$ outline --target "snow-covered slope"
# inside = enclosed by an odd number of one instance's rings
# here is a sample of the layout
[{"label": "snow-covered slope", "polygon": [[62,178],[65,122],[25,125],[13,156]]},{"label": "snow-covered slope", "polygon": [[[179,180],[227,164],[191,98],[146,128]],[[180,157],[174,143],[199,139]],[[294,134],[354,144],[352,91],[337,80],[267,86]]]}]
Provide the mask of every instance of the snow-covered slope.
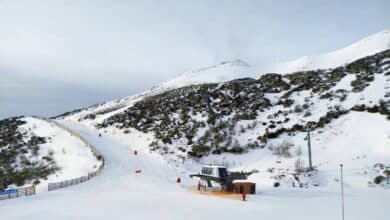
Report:
[{"label": "snow-covered slope", "polygon": [[385,30],[378,33],[369,36],[351,45],[335,51],[323,54],[317,55],[304,56],[296,60],[282,63],[271,64],[271,65],[262,69],[261,73],[275,72],[276,73],[289,73],[299,71],[303,71],[319,69],[336,68],[334,67],[342,66],[346,64],[356,60],[382,51],[390,48],[390,30]]},{"label": "snow-covered slope", "polygon": [[214,66],[202,68],[184,73],[173,79],[156,86],[142,93],[107,102],[99,105],[92,106],[88,108],[66,115],[66,119],[78,120],[90,114],[96,114],[97,116],[96,121],[101,121],[111,115],[122,111],[136,102],[146,97],[162,93],[170,90],[187,86],[208,83],[219,83],[239,78],[252,77],[256,77],[254,69],[247,63],[241,60],[232,60],[230,61],[226,61]]},{"label": "snow-covered slope", "polygon": [[185,73],[174,79],[166,82],[156,87],[156,89],[167,90],[192,85],[207,83],[218,83],[228,81],[239,78],[250,77],[254,77],[254,71],[249,64],[241,60],[232,60],[230,61],[226,61],[214,66],[200,69],[192,71]]},{"label": "snow-covered slope", "polygon": [[[338,164],[340,159],[346,162],[344,179],[345,185],[345,193],[346,215],[347,219],[362,220],[372,219],[387,220],[390,216],[387,208],[390,195],[390,191],[361,187],[355,184],[370,179],[358,173],[363,171],[362,163],[373,161],[371,156],[379,155],[385,145],[376,145],[372,148],[365,139],[369,137],[382,139],[387,128],[382,116],[375,114],[363,121],[363,125],[370,125],[369,129],[373,129],[371,134],[365,133],[362,126],[356,134],[351,131],[343,134],[346,138],[339,134],[334,142],[327,142],[327,137],[333,137],[335,132],[341,132],[331,127],[348,128],[357,126],[357,122],[351,123],[350,119],[361,118],[357,112],[349,118],[342,118],[340,122],[330,125],[323,134],[315,134],[313,144],[315,164],[327,162],[320,167],[321,173],[329,183],[321,187],[312,189],[290,188],[274,188],[268,186],[269,173],[263,172],[270,166],[278,164],[283,168],[288,166],[290,162],[284,159],[280,165],[270,155],[265,155],[259,150],[247,155],[228,157],[232,162],[230,169],[250,168],[255,167],[262,171],[251,179],[257,182],[257,195],[248,195],[248,202],[218,198],[205,195],[189,193],[186,186],[196,185],[196,180],[187,179],[187,172],[182,172],[180,167],[174,169],[155,153],[149,153],[148,146],[149,136],[134,130],[129,135],[106,133],[100,138],[97,131],[72,122],[61,121],[76,130],[90,142],[104,155],[107,163],[103,173],[92,180],[77,186],[48,193],[44,193],[29,197],[24,197],[0,202],[0,210],[3,219],[25,219],[27,215],[31,219],[143,219],[179,220],[184,219],[192,220],[203,219],[212,220],[222,218],[228,220],[244,219],[307,220],[324,220],[340,218],[340,194]],[[353,160],[352,156],[362,155],[361,150],[368,151],[367,158]],[[179,176],[183,178],[182,184],[176,184],[175,179]],[[193,163],[191,168],[195,170],[200,164]],[[347,145],[346,142],[356,143],[357,149],[352,145]],[[138,169],[142,169],[141,175],[133,172]],[[303,141],[301,136],[292,139],[299,141]],[[133,155],[133,150],[138,150],[139,155]],[[344,152],[353,152],[350,158]],[[224,159],[220,157],[215,160]]]},{"label": "snow-covered slope", "polygon": [[[360,220],[372,219],[385,220],[390,218],[387,208],[390,192],[385,180],[378,184],[372,184],[375,178],[384,174],[384,169],[390,169],[390,136],[390,49],[374,55],[340,68],[291,74],[265,74],[258,80],[250,79],[236,80],[215,85],[199,85],[188,88],[172,89],[192,84],[215,82],[244,77],[247,65],[240,61],[225,63],[209,68],[188,73],[144,93],[84,109],[58,118],[58,122],[70,127],[96,146],[107,161],[104,171],[95,179],[79,186],[37,196],[12,200],[0,206],[0,211],[6,219],[24,219],[27,215],[39,219],[45,218],[58,219],[217,219],[221,217],[225,219],[336,219],[340,217],[340,189],[339,164],[344,163],[346,218]],[[226,165],[231,170],[259,170],[249,178],[257,184],[257,195],[250,195],[248,202],[227,200],[189,193],[187,189],[196,185],[198,180],[189,178],[188,174],[198,172],[203,164],[215,164]],[[314,171],[307,171],[308,159],[305,137],[308,125],[313,126],[311,134]],[[355,49],[348,58],[352,60],[360,58],[355,52],[361,49]],[[175,183],[177,177],[182,177],[182,184]],[[14,212],[14,206],[24,212]],[[134,170],[143,170],[138,175]],[[192,151],[198,154],[187,154]]]},{"label": "snow-covered slope", "polygon": [[38,185],[38,190],[47,190],[47,183],[72,179],[87,175],[90,172],[97,171],[102,162],[97,160],[89,148],[80,140],[61,128],[57,127],[56,125],[37,118],[27,117],[23,119],[28,123],[22,125],[20,129],[33,132],[36,135],[50,138],[49,142],[40,146],[40,152],[51,152],[54,160],[59,168],[59,171],[49,176]]},{"label": "snow-covered slope", "polygon": [[[296,60],[283,63],[270,64],[256,69],[252,67],[244,61],[240,60],[234,60],[223,62],[217,65],[196,70],[184,73],[173,79],[156,86],[139,94],[134,95],[111,101],[74,112],[66,115],[68,119],[79,120],[92,113],[97,115],[97,121],[101,121],[114,114],[122,111],[136,102],[146,97],[158,94],[174,89],[192,85],[207,83],[216,83],[225,82],[233,79],[250,77],[255,78],[266,73],[288,73],[300,71],[319,69],[325,69],[339,67],[356,60],[385,50],[390,48],[390,30],[384,30],[384,31],[374,34],[355,43],[339,50],[319,55],[305,56]],[[105,112],[104,116],[100,114]],[[110,112],[113,114],[106,114]]]},{"label": "snow-covered slope", "polygon": [[[11,165],[14,171],[10,174],[17,179],[17,171],[24,171],[19,175],[24,177],[23,181],[18,181],[14,184],[8,185],[8,188],[11,188],[25,185],[30,186],[33,182],[37,187],[37,192],[47,191],[47,183],[62,181],[80,177],[97,170],[102,162],[96,159],[90,148],[86,147],[83,142],[66,131],[47,121],[31,117],[23,117],[18,119],[21,125],[17,127],[17,135],[21,136],[22,140],[17,144],[5,138],[5,133],[0,142],[10,143],[0,147],[0,158],[3,164],[4,160],[10,153],[15,154],[15,159]],[[11,172],[7,167],[0,166],[0,171],[5,175]],[[42,172],[45,170],[45,174],[37,174]],[[27,171],[33,174],[26,174]],[[41,141],[33,141],[39,139]],[[50,167],[50,170],[46,170]]]}]

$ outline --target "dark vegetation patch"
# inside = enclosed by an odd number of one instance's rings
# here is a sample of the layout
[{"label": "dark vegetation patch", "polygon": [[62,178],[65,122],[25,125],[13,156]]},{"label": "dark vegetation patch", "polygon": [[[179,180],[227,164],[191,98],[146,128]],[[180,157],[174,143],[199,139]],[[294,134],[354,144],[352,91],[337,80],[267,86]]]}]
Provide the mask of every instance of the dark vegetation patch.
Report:
[{"label": "dark vegetation patch", "polygon": [[365,111],[371,113],[378,113],[387,116],[387,119],[390,120],[390,99],[386,100],[388,101],[380,100],[379,99],[379,103],[370,107],[363,104],[359,105],[355,105],[351,110],[355,111],[359,111],[361,112]]},{"label": "dark vegetation patch", "polygon": [[[330,122],[352,111],[366,111],[372,113],[378,113],[389,116],[389,101],[381,101],[373,107],[356,106],[351,109],[344,109],[334,103],[324,115],[312,121],[305,120],[284,126],[287,123],[291,123],[291,118],[296,117],[303,119],[313,116],[310,110],[315,104],[311,98],[316,96],[323,100],[337,100],[341,102],[347,99],[349,91],[341,89],[335,91],[331,89],[344,77],[349,74],[356,74],[356,79],[351,82],[352,92],[362,92],[378,74],[382,74],[382,60],[390,55],[390,50],[360,59],[348,65],[333,69],[297,72],[290,74],[283,75],[272,73],[262,75],[259,79],[246,78],[234,80],[220,84],[206,84],[190,86],[169,91],[156,95],[144,98],[123,112],[110,117],[100,124],[98,128],[113,126],[125,130],[131,127],[144,132],[153,132],[157,141],[151,144],[151,150],[164,149],[164,152],[173,152],[169,147],[174,143],[181,142],[180,151],[185,152],[192,157],[199,158],[207,154],[236,153],[242,153],[254,148],[263,148],[269,139],[276,138],[285,133],[290,134],[323,127]],[[234,138],[238,135],[252,130],[259,126],[267,127],[264,133],[259,135],[257,139],[251,140],[244,144]],[[299,96],[300,91],[310,95],[306,97],[304,103],[296,104],[292,94]],[[270,100],[268,95],[278,95],[278,101]],[[276,112],[269,111],[280,105],[283,109]],[[257,121],[259,115],[264,116],[265,121]],[[246,127],[242,125],[252,123]]]},{"label": "dark vegetation patch", "polygon": [[46,138],[33,135],[28,137],[26,133],[21,133],[18,129],[19,126],[25,124],[25,121],[20,120],[20,117],[7,118],[9,119],[0,120],[0,190],[3,190],[13,184],[20,186],[32,181],[39,184],[39,179],[43,179],[58,170],[51,153],[42,157],[38,160],[40,145],[46,143]]}]

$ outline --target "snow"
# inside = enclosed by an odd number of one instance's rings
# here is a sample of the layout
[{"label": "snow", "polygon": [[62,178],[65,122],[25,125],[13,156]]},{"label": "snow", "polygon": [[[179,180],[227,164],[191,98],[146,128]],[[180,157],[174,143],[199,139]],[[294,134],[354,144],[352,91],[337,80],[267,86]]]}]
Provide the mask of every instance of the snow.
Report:
[{"label": "snow", "polygon": [[167,82],[161,84],[155,89],[164,90],[178,88],[186,86],[199,84],[210,83],[219,83],[228,81],[239,78],[250,77],[255,77],[254,72],[250,65],[243,61],[240,60],[224,61],[218,65],[197,70],[188,72],[183,74],[176,78]]},{"label": "snow", "polygon": [[[99,138],[97,131],[74,122],[60,121],[75,130],[93,144],[105,157],[107,163],[102,173],[95,178],[85,183],[72,187],[56,191],[38,194],[34,196],[1,201],[0,210],[2,218],[7,219],[70,219],[199,219],[217,219],[222,217],[226,219],[297,219],[301,220],[310,219],[336,219],[341,217],[339,186],[336,182],[325,187],[304,189],[268,188],[257,185],[258,195],[248,195],[248,201],[244,202],[194,194],[187,191],[186,186],[195,184],[196,180],[185,178],[186,174],[178,172],[159,155],[149,152],[147,146],[149,136],[132,129],[130,137],[112,131],[108,131]],[[347,219],[363,220],[370,219],[384,220],[390,218],[390,213],[386,212],[390,194],[387,190],[355,186],[354,173],[348,169],[354,170],[353,163],[346,163],[345,183],[346,181],[345,193],[346,215]],[[362,143],[358,149],[363,146],[376,149],[377,145],[367,146],[367,142],[360,142],[369,136],[382,139],[382,134],[389,132],[389,126],[384,123],[383,116],[373,115],[374,120],[368,119],[362,122],[357,121],[362,129],[370,122],[372,131],[362,136],[363,132],[355,133],[352,129],[343,143],[323,141],[326,146],[337,151],[338,148],[351,149],[356,148],[350,143],[357,144]],[[315,164],[319,163],[319,156],[330,161],[326,167],[319,167],[324,176],[331,174],[338,178],[338,158],[349,158],[347,154],[342,153],[332,154],[321,154],[320,149],[320,144],[313,142]],[[255,158],[261,163],[268,163],[261,159],[259,152],[255,151],[245,156]],[[367,152],[367,157],[372,154],[376,154],[388,147],[387,142],[383,142],[376,153]],[[183,184],[175,184],[177,175],[182,175]],[[350,120],[335,122],[344,124],[349,127],[356,124],[349,124]],[[138,169],[142,169],[141,175],[133,172]],[[138,156],[132,153],[135,149],[139,151]],[[357,114],[352,119],[362,118]],[[341,148],[338,144],[343,144]]]},{"label": "snow", "polygon": [[226,61],[214,66],[203,68],[193,71],[186,72],[171,80],[163,83],[144,92],[139,94],[107,102],[101,105],[95,106],[74,114],[65,118],[76,121],[80,118],[92,113],[97,113],[100,111],[108,109],[117,109],[109,113],[102,115],[98,114],[96,119],[93,120],[96,122],[101,122],[112,115],[116,114],[125,110],[139,100],[145,97],[162,93],[174,89],[192,85],[208,83],[219,83],[239,78],[250,77],[257,77],[253,68],[248,64],[240,60],[232,60],[230,61]]},{"label": "snow", "polygon": [[52,124],[40,119],[31,117],[22,118],[22,120],[28,122],[18,128],[22,131],[27,131],[42,137],[46,137],[47,143],[40,145],[39,155],[45,156],[50,151],[54,153],[52,157],[61,170],[53,174],[48,176],[47,180],[40,180],[40,184],[37,185],[37,191],[40,192],[47,191],[47,183],[62,181],[87,175],[90,172],[96,171],[99,167],[101,162],[98,161],[93,155],[90,149],[85,146],[83,142],[62,129]]},{"label": "snow", "polygon": [[240,60],[234,60],[223,62],[217,65],[183,73],[177,77],[169,81],[165,82],[142,93],[107,102],[100,105],[94,106],[66,117],[75,121],[82,118],[88,114],[95,113],[109,109],[116,109],[109,113],[100,115],[98,113],[95,122],[100,122],[114,114],[121,112],[125,110],[139,100],[145,97],[162,93],[169,90],[197,84],[210,83],[222,83],[233,79],[250,77],[251,78],[256,78],[265,73],[289,73],[299,71],[334,68],[356,60],[385,50],[390,49],[390,30],[385,30],[367,37],[351,45],[335,51],[324,54],[317,55],[305,56],[296,60],[287,62],[270,64],[255,68],[251,66],[244,61]]},{"label": "snow", "polygon": [[[123,111],[144,97],[160,93],[174,88],[203,83],[219,83],[237,78],[248,77],[255,77],[258,72],[243,61],[236,60],[227,62],[211,67],[189,72],[138,95],[123,98],[92,107],[58,121],[75,130],[95,146],[105,159],[106,165],[101,174],[87,182],[70,188],[0,202],[1,218],[9,219],[100,219],[220,219],[295,219],[299,220],[312,219],[337,219],[341,217],[339,165],[344,164],[346,219],[364,220],[368,219],[385,220],[390,219],[390,213],[387,206],[390,201],[390,190],[383,188],[368,187],[376,174],[372,171],[376,163],[390,164],[390,124],[384,115],[362,112],[354,112],[344,115],[312,133],[313,164],[318,170],[312,178],[299,177],[311,184],[308,188],[292,188],[294,164],[300,158],[307,165],[306,133],[298,133],[294,136],[283,135],[270,141],[266,148],[251,150],[247,153],[239,155],[229,154],[207,156],[197,161],[179,158],[180,154],[161,155],[155,152],[150,152],[149,144],[154,140],[153,133],[143,133],[131,128],[127,135],[111,126],[97,131],[94,125],[113,115]],[[231,170],[260,171],[249,177],[248,181],[255,182],[257,187],[257,195],[249,195],[247,202],[236,201],[189,193],[188,188],[196,185],[198,179],[189,179],[189,174],[198,173],[203,164],[225,165]],[[53,137],[53,142],[42,146],[43,150],[51,149],[55,151],[54,158],[64,170],[57,176],[52,176],[44,183],[82,176],[98,167],[96,161],[82,143],[59,128],[37,119],[27,118],[29,128],[36,123],[36,135]],[[371,36],[345,48],[325,54],[305,57],[298,60],[263,68],[268,72],[279,72],[284,73],[303,70],[338,67],[352,61],[390,48],[390,31],[386,30]],[[291,119],[285,126],[291,126],[301,120],[316,120],[328,111],[328,107],[340,104],[342,109],[348,109],[357,104],[375,105],[389,89],[389,82],[384,75],[376,74],[373,82],[361,93],[350,93],[344,102],[332,101],[321,99],[316,95],[310,100],[316,104],[309,107],[312,115],[304,119],[294,112],[289,115]],[[290,158],[279,157],[273,154],[269,147],[278,145],[284,141],[293,143]],[[239,142],[263,133],[265,128],[259,124],[250,132],[239,134],[235,137]],[[355,75],[347,75],[332,90],[341,89],[352,91],[350,83],[355,79]],[[306,91],[292,93],[291,98],[298,104],[305,104],[305,98],[313,95]],[[265,113],[261,113],[256,120],[263,121],[266,116],[281,110],[279,105]],[[275,176],[281,174],[285,175],[279,188],[274,188]],[[278,101],[280,94],[265,94],[273,103]],[[92,113],[96,114],[95,120],[78,120]],[[246,126],[252,121],[240,121],[235,129]],[[175,183],[177,176],[182,178],[182,184]],[[201,120],[206,120],[205,116],[199,115],[193,116]],[[134,170],[141,170],[141,174],[136,174]],[[62,154],[62,148],[66,149],[66,154]],[[110,110],[104,114],[95,113]],[[133,154],[134,150],[138,150],[138,155]],[[274,117],[275,121],[284,119]]]},{"label": "snow", "polygon": [[268,66],[261,69],[262,73],[274,72],[275,73],[289,73],[299,71],[303,71],[319,69],[323,69],[334,68],[338,67],[367,56],[386,50],[390,48],[390,30],[385,30],[378,33],[369,36],[351,45],[338,50],[323,54],[318,55],[304,56],[296,60],[287,62],[281,63],[272,64]]}]

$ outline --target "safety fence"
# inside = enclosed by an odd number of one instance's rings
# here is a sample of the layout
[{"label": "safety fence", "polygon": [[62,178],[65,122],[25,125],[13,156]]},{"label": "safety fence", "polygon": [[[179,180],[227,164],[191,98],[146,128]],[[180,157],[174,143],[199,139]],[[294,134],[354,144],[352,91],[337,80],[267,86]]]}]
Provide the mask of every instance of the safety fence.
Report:
[{"label": "safety fence", "polygon": [[103,170],[105,163],[103,156],[98,152],[96,148],[85,139],[76,132],[69,128],[53,120],[49,119],[43,119],[50,123],[52,123],[68,132],[73,136],[81,140],[86,146],[90,148],[93,154],[97,159],[102,161],[102,163],[97,171],[88,173],[88,175],[77,178],[51,183],[48,184],[48,191],[59,190],[57,189],[65,188],[79,184],[87,181],[96,176]]},{"label": "safety fence", "polygon": [[4,190],[5,191],[0,191],[0,200],[8,199],[13,198],[24,196],[28,196],[36,194],[35,186],[28,186],[30,187],[25,187],[21,188]]},{"label": "safety fence", "polygon": [[56,126],[61,128],[64,130],[65,130],[73,136],[74,136],[82,141],[86,146],[90,148],[93,154],[98,160],[102,160],[102,164],[100,168],[98,169],[102,169],[104,166],[104,159],[95,147],[91,144],[84,138],[78,134],[78,133],[71,129],[53,120],[44,118],[43,120],[47,121],[47,122],[55,124]]},{"label": "safety fence", "polygon": [[81,177],[63,181],[51,183],[48,184],[48,191],[59,190],[57,189],[66,188],[72,186],[77,185],[81,183],[85,182],[98,175],[101,171],[102,170],[97,170],[99,171],[88,173],[88,175],[87,176],[83,176]]},{"label": "safety fence", "polygon": [[[98,152],[96,148],[85,139],[76,132],[69,128],[53,120],[44,118],[38,118],[45,121],[46,121],[55,125],[61,128],[80,140],[84,143],[86,147],[90,148],[93,154],[98,160],[102,161],[102,163],[97,171],[88,173],[88,175],[68,180],[57,182],[52,183],[48,183],[48,191],[51,191],[72,186],[85,182],[98,175],[103,169],[105,165],[104,157]],[[36,190],[34,184],[33,186],[14,189],[10,189],[2,191],[0,191],[0,200],[8,199],[23,196],[27,196],[36,194]]]}]

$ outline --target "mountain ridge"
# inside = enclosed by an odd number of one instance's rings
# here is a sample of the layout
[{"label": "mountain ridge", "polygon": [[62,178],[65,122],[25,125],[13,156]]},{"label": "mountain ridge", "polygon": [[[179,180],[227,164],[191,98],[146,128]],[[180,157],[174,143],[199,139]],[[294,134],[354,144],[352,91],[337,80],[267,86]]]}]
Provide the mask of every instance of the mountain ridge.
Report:
[{"label": "mountain ridge", "polygon": [[373,34],[358,41],[350,45],[334,51],[328,52],[323,54],[311,55],[307,55],[302,57],[295,60],[274,64],[270,65],[270,66],[263,69],[262,72],[266,72],[289,73],[299,71],[305,71],[318,69],[322,69],[333,68],[344,65],[364,57],[372,55],[390,48],[390,29],[386,29],[382,31],[374,34]]},{"label": "mountain ridge", "polygon": [[[277,64],[271,67],[264,67],[262,71],[256,70],[244,61],[237,59],[229,61],[225,61],[213,66],[201,68],[181,74],[177,77],[162,83],[152,88],[141,93],[125,97],[71,112],[64,113],[64,114],[58,116],[68,116],[73,114],[76,121],[92,112],[98,113],[110,111],[111,112],[119,112],[124,110],[138,101],[146,97],[156,95],[170,90],[192,85],[207,83],[220,83],[239,78],[256,78],[260,77],[267,72],[291,73],[303,69],[307,70],[312,69],[318,69],[316,66],[303,68],[301,63],[305,60],[309,62],[309,56],[293,61],[287,62],[283,64]],[[390,49],[390,30],[386,30],[373,34],[355,43],[341,49],[318,56],[326,56],[326,54],[339,53],[349,49],[357,47],[360,48],[367,44],[377,46],[369,46],[374,49],[360,53],[349,58],[350,57],[344,58],[343,63],[337,62],[336,67],[346,66],[345,59],[353,60],[353,61],[357,60],[366,54],[370,54],[374,51],[380,50],[382,51]],[[329,68],[329,65],[327,64],[323,69]]]}]

